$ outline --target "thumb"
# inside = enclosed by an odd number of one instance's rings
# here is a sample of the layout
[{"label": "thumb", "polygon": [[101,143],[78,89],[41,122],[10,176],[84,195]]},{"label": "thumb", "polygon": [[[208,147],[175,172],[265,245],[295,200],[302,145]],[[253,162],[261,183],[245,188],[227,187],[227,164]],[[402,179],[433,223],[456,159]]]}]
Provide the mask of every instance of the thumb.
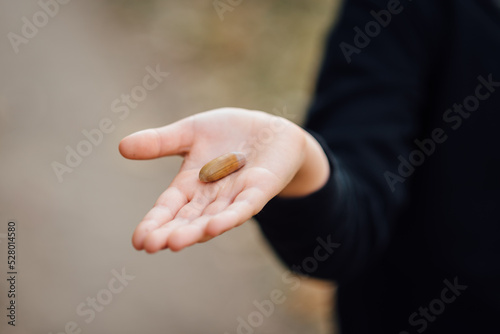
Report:
[{"label": "thumb", "polygon": [[141,160],[142,159],[152,159],[165,156],[174,155],[182,155],[188,152],[193,143],[194,134],[193,133],[193,116],[192,116],[160,128],[143,130],[132,134],[122,139],[119,145],[119,150],[124,158]]}]

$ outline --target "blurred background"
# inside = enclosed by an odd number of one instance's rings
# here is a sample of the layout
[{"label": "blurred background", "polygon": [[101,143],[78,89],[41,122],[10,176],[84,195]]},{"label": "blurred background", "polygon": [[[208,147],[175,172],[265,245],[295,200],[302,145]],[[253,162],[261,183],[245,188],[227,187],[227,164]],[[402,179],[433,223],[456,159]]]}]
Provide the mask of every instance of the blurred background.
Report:
[{"label": "blurred background", "polygon": [[[66,0],[12,1],[0,0],[0,153],[0,306],[3,311],[7,306],[7,222],[12,219],[17,222],[17,327],[7,326],[6,310],[1,312],[0,333],[158,333],[180,334],[211,333],[333,333],[331,321],[333,287],[330,283],[302,278],[298,289],[292,290],[282,277],[286,270],[276,258],[252,221],[208,243],[197,245],[179,253],[164,251],[151,255],[133,250],[130,239],[135,227],[173,178],[182,161],[179,157],[150,161],[127,161],[119,155],[117,147],[121,138],[137,130],[161,126],[202,111],[225,106],[241,107],[279,113],[300,124],[309,103],[322,53],[325,35],[334,21],[340,0],[301,1],[297,0],[189,1],[155,0]],[[287,300],[260,321],[256,304],[268,299],[274,289],[280,289]],[[170,74],[159,78],[157,87],[148,91],[139,89],[146,74],[157,69]],[[94,137],[95,144],[89,147],[81,144],[89,133],[107,123],[108,133]],[[69,150],[79,150],[87,155],[71,159],[72,167],[66,161]],[[139,99],[126,104],[125,99],[131,94]]]}]

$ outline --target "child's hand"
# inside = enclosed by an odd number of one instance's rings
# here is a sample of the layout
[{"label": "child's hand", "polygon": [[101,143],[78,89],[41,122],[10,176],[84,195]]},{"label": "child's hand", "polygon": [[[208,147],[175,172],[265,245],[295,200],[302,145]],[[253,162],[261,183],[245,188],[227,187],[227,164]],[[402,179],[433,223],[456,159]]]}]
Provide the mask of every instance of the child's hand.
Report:
[{"label": "child's hand", "polygon": [[[323,173],[323,179],[312,183],[308,180],[310,172],[304,163],[306,156],[310,156],[311,146],[315,156],[319,146],[314,139],[298,126],[284,119],[261,112],[232,108],[227,108],[197,114],[161,128],[145,130],[132,134],[121,141],[119,148],[122,155],[130,159],[150,159],[173,155],[181,155],[185,158],[179,173],[136,229],[133,236],[133,244],[136,249],[153,253],[166,248],[177,251],[196,243],[205,241],[243,223],[259,212],[267,202],[279,193],[286,195],[299,195],[312,191],[311,186],[317,189],[326,179],[329,173]],[[242,169],[218,181],[211,183],[202,183],[197,176],[201,167],[212,159],[232,151],[240,151],[246,154],[247,162]],[[317,163],[325,165],[326,158],[315,159]],[[293,179],[300,179],[293,185],[287,186]],[[291,189],[288,194],[286,187]],[[306,179],[308,184],[304,186]]]}]

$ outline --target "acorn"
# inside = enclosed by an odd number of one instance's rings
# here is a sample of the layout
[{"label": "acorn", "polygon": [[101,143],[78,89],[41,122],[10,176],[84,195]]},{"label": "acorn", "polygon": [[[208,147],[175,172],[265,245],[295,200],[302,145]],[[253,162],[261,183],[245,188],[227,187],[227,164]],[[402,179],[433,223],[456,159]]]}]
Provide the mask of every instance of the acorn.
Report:
[{"label": "acorn", "polygon": [[215,158],[202,167],[199,173],[199,177],[200,181],[205,182],[213,182],[221,179],[238,170],[243,167],[246,163],[246,158],[244,154],[240,152],[231,152]]}]

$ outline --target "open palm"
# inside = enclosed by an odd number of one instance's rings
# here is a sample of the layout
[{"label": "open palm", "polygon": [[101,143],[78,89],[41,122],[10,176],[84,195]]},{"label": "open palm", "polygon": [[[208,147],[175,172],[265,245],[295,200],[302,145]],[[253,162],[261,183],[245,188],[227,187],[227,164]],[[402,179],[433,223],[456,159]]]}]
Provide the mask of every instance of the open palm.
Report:
[{"label": "open palm", "polygon": [[[136,249],[153,253],[166,248],[177,251],[196,243],[208,240],[234,227],[239,226],[261,210],[263,206],[286,186],[297,172],[304,158],[302,153],[305,141],[301,128],[284,119],[261,112],[232,108],[226,108],[197,114],[161,128],[140,131],[125,138],[121,141],[119,149],[123,156],[130,159],[150,159],[173,155],[184,155],[184,161],[176,177],[137,227],[133,236],[133,244]],[[198,174],[201,167],[209,161],[231,151],[245,152],[247,163],[244,168],[216,182],[206,183],[199,181]]]}]

